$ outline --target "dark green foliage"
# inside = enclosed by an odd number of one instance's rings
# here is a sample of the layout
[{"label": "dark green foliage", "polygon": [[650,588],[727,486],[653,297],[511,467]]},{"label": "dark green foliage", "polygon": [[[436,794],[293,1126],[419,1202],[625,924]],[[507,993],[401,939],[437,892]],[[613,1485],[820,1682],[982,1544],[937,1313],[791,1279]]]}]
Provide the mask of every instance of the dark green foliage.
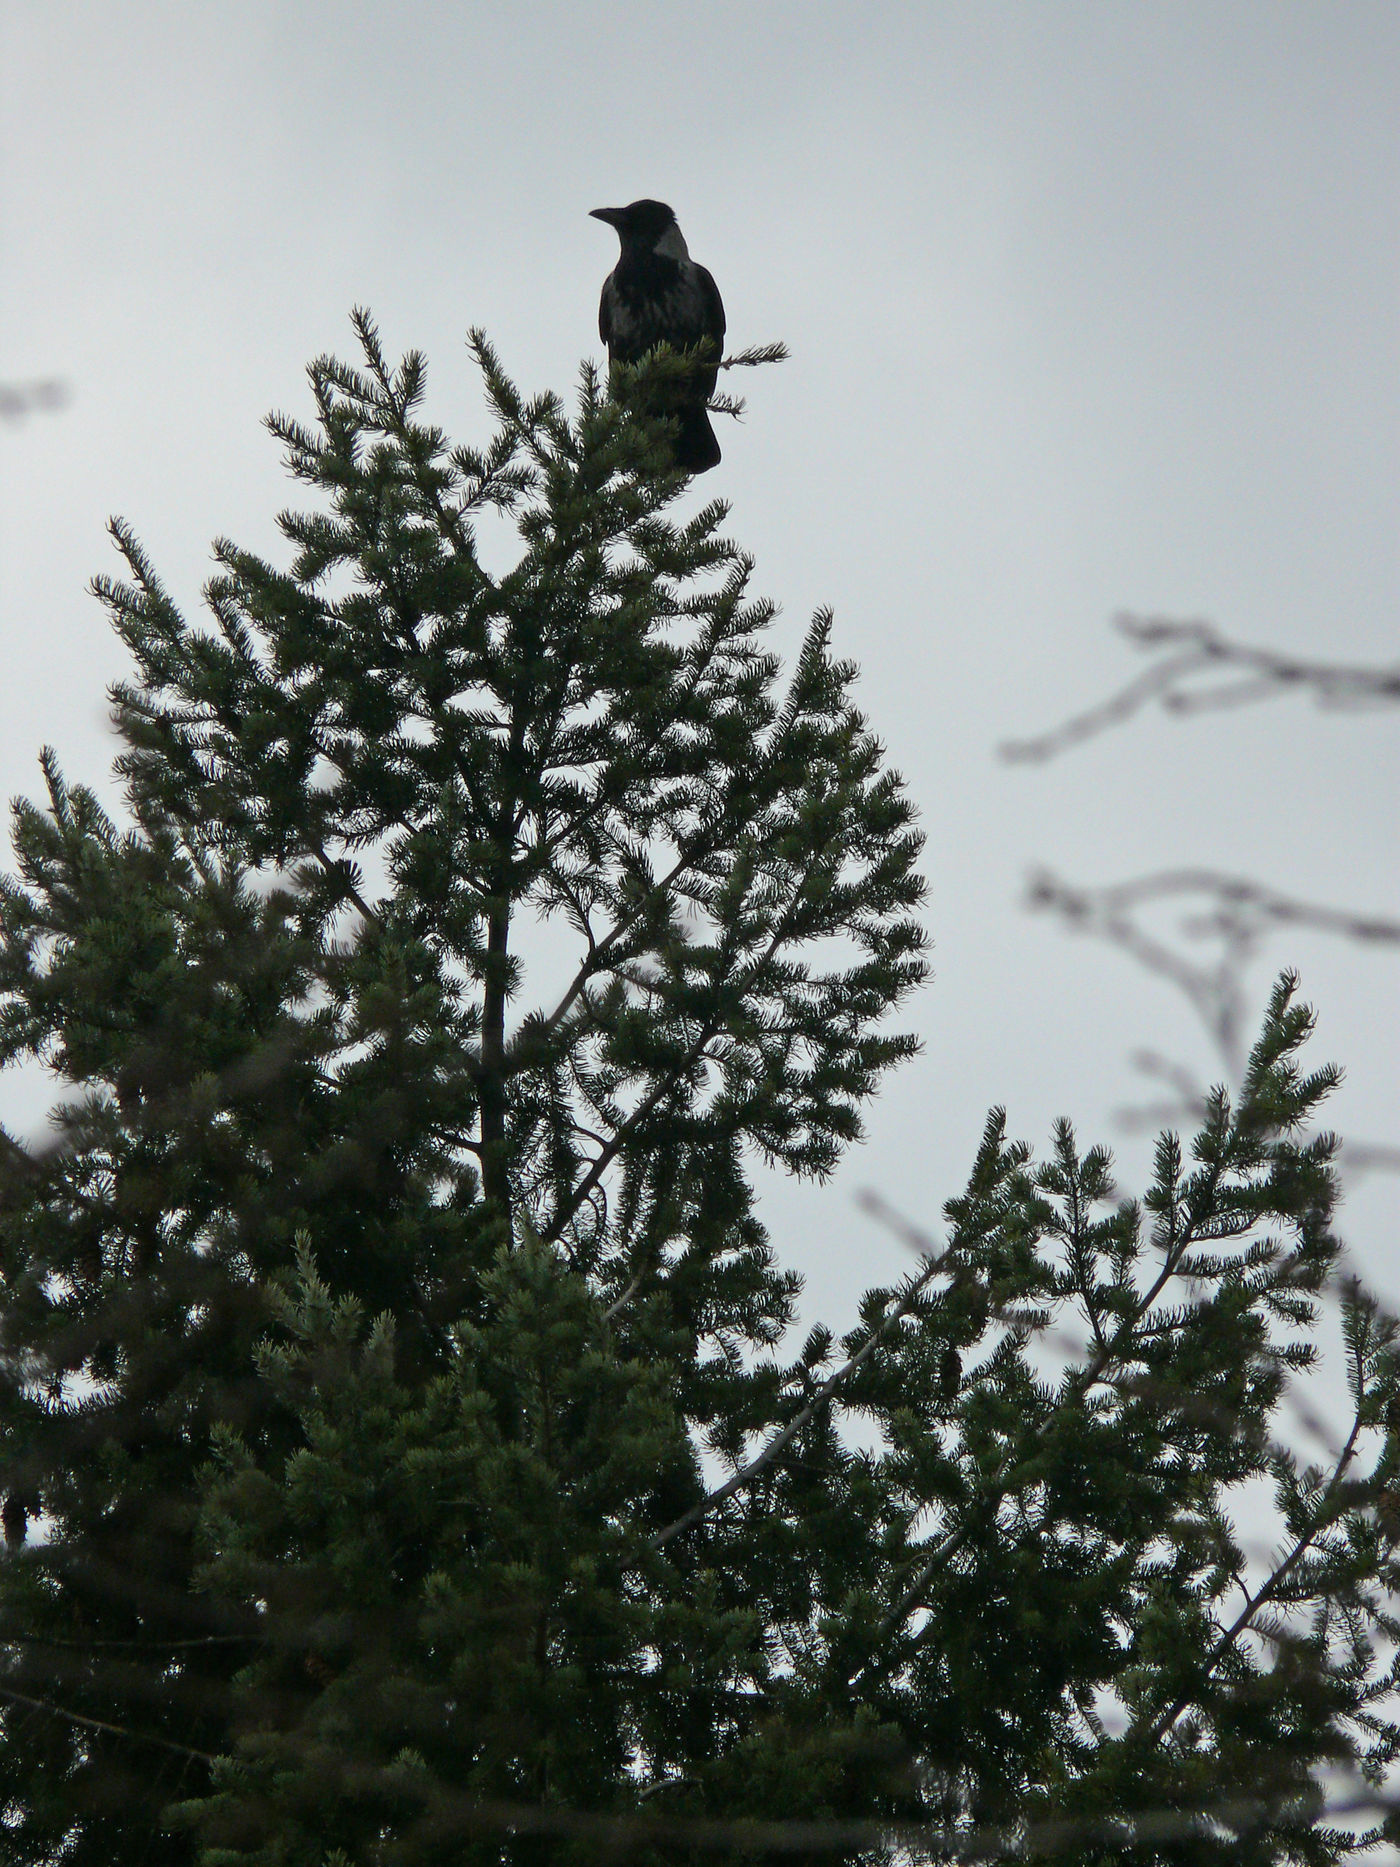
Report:
[{"label": "dark green foliage", "polygon": [[[603,399],[589,374],[573,419],[549,396],[526,404],[477,340],[497,434],[478,454],[421,422],[422,362],[389,370],[363,317],[364,371],[313,365],[317,427],[272,423],[319,505],[284,519],[289,571],[221,545],[209,632],[186,624],[123,527],[129,582],[99,585],[138,667],[116,698],[133,827],[123,834],[47,760],[48,808],[17,811],[18,873],[0,896],[0,1041],[5,1061],[39,1056],[69,1085],[58,1146],[41,1155],[7,1144],[0,1216],[0,1419],[9,1555],[0,1565],[0,1800],[6,1861],[296,1866],[891,1859],[898,1850],[1133,1863],[1334,1861],[1349,1845],[1319,1817],[1318,1768],[1353,1759],[1378,1777],[1398,1742],[1388,1711],[1400,1437],[1395,1331],[1357,1289],[1340,1293],[1355,1425],[1332,1469],[1298,1469],[1279,1431],[1334,1280],[1332,1142],[1308,1126],[1334,1077],[1299,1072],[1308,1017],[1281,986],[1239,1099],[1214,1102],[1188,1162],[1169,1136],[1141,1207],[1116,1203],[1107,1158],[1061,1129],[1042,1167],[993,1120],[941,1252],[864,1304],[859,1328],[785,1349],[797,1279],[776,1265],[750,1200],[753,1155],[820,1176],[859,1132],[859,1108],[913,1043],[883,1022],[923,975],[913,814],[816,622],[785,685],[718,504],[677,521],[663,435]],[[1283,1542],[1262,1570],[1234,1527],[1239,1487],[1273,1485]],[[486,567],[513,526],[512,568]]]}]

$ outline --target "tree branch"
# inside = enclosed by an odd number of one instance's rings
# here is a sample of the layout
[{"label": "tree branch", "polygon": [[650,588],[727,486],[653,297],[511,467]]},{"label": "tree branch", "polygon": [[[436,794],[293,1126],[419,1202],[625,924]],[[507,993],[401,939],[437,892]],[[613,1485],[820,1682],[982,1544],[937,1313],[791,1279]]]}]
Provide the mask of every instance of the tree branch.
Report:
[{"label": "tree branch", "polygon": [[0,1683],[0,1696],[59,1718],[78,1726],[138,1743],[149,1744],[213,1766],[224,1760],[215,1755],[153,1734],[135,1731],[117,1724],[76,1713],[47,1701],[30,1696],[8,1685]]},{"label": "tree branch", "polygon": [[[1034,737],[1003,742],[1000,755],[1012,762],[1043,762],[1133,716],[1157,699],[1168,712],[1184,713],[1242,705],[1287,691],[1308,690],[1321,707],[1352,707],[1400,702],[1400,667],[1369,667],[1307,661],[1231,642],[1210,623],[1123,614],[1115,617],[1115,626],[1137,646],[1149,651],[1169,649],[1164,659],[1099,704]],[[1192,687],[1196,675],[1218,675],[1227,670],[1244,670],[1243,677]]]},{"label": "tree branch", "polygon": [[[1219,1051],[1227,1070],[1236,1077],[1243,1063],[1242,1038],[1246,1013],[1244,970],[1273,926],[1301,926],[1370,945],[1400,945],[1400,921],[1302,901],[1247,879],[1202,867],[1165,870],[1098,888],[1075,886],[1044,870],[1032,875],[1028,892],[1029,906],[1056,912],[1071,929],[1101,938],[1125,951],[1144,968],[1168,979],[1189,998]],[[1215,940],[1219,951],[1198,959],[1145,929],[1139,917],[1141,910],[1173,899],[1183,904],[1178,936],[1181,942]],[[1155,1057],[1146,1066],[1155,1075],[1168,1073]]]},{"label": "tree branch", "polygon": [[[713,1012],[693,1044],[622,1124],[542,1238],[544,1242],[555,1242],[631,1135],[670,1089],[699,1059],[706,1046],[718,1032]],[[793,915],[803,898],[815,867],[824,851],[813,853],[763,952],[729,996],[743,1000],[761,978],[785,939]]]},{"label": "tree branch", "polygon": [[1358,1412],[1309,1529],[1294,1544],[1288,1554],[1246,1601],[1233,1623],[1216,1640],[1196,1676],[1194,1690],[1180,1696],[1154,1720],[1145,1733],[1128,1733],[1150,1746],[1160,1742],[1188,1706],[1197,1701],[1197,1695],[1249,1624],[1257,1610],[1273,1597],[1330,1521],[1327,1509],[1353,1459],[1362,1423]]},{"label": "tree branch", "polygon": [[710,831],[680,856],[664,877],[653,885],[645,899],[629,914],[620,919],[602,939],[593,943],[560,1000],[545,1018],[522,1029],[512,1041],[512,1052],[525,1040],[527,1050],[548,1041],[589,981],[602,967],[608,953],[668,892],[685,870],[715,847],[715,833]]},{"label": "tree branch", "polygon": [[[996,1511],[1008,1493],[1010,1480],[1021,1457],[1019,1448],[1010,1448],[984,1491],[973,1501],[959,1523],[930,1551],[894,1605],[882,1619],[873,1643],[878,1650],[895,1632],[919,1602],[934,1574],[963,1547],[973,1529],[973,1509]],[[1121,1351],[1130,1345],[1143,1318],[1150,1312],[1195,1239],[1195,1221],[1188,1218],[1169,1252],[1165,1253],[1159,1274],[1129,1316],[1125,1316],[1112,1337],[1097,1348],[1075,1379],[1072,1390],[1080,1399],[1107,1374],[1113,1363],[1125,1359]],[[885,1655],[874,1653],[849,1676],[849,1684],[856,1685],[875,1669]],[[1217,1166],[1207,1185],[1208,1198],[1213,1203],[1222,1169]],[[1057,1411],[1069,1404],[1068,1396],[1057,1403]]]},{"label": "tree branch", "polygon": [[909,1313],[928,1283],[945,1266],[950,1252],[945,1250],[916,1276],[902,1298],[883,1316],[861,1348],[827,1378],[790,1422],[773,1435],[761,1451],[726,1482],[649,1540],[650,1549],[658,1549],[757,1481],[807,1423],[864,1362],[890,1330]]}]

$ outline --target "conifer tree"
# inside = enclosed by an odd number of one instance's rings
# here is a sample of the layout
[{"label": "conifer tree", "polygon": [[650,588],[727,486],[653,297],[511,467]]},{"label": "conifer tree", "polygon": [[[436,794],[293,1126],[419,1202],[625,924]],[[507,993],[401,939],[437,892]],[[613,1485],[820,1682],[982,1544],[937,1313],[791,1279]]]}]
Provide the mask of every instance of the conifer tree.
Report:
[{"label": "conifer tree", "polygon": [[[15,1862],[347,1865],[1022,1856],[1129,1862],[1336,1861],[1350,1844],[1323,1816],[1319,1770],[1350,1761],[1379,1780],[1400,1739],[1389,1713],[1399,1417],[1395,1328],[1357,1288],[1341,1293],[1353,1421],[1331,1469],[1299,1469],[1278,1429],[1334,1276],[1332,1141],[1309,1127],[1336,1074],[1299,1066],[1310,1017],[1280,985],[1238,1103],[1218,1095],[1189,1154],[1165,1136],[1142,1205],[1117,1200],[1106,1156],[1061,1127],[1041,1166],[993,1118],[944,1240],[898,1287],[869,1293],[856,1329],[787,1345],[798,1276],[777,1262],[752,1204],[755,1159],[822,1176],[859,1132],[861,1106],[914,1043],[886,1023],[924,973],[913,813],[817,617],[785,679],[717,501],[679,518],[664,428],[606,399],[588,371],[572,418],[552,396],[525,401],[475,338],[496,430],[484,450],[454,447],[422,417],[422,359],[389,368],[369,318],[356,317],[364,365],[313,364],[316,423],[271,422],[316,507],[283,516],[288,569],[220,543],[207,627],[187,623],[124,526],[125,581],[98,584],[137,667],[115,696],[131,825],[123,831],[45,755],[47,806],[16,808],[17,873],[0,894],[0,1040],[6,1060],[41,1057],[67,1086],[54,1148],[4,1144],[0,1423],[8,1558],[0,1564],[0,1831]],[[1273,1483],[1285,1542],[1256,1577],[1230,1511],[1240,1486]]]}]

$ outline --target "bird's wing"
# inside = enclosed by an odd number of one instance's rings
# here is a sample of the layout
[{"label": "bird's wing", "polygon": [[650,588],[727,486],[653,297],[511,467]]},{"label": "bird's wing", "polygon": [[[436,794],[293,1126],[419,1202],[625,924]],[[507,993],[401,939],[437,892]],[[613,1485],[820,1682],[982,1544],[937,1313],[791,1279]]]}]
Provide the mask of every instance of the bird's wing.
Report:
[{"label": "bird's wing", "polygon": [[599,332],[602,342],[611,349],[614,325],[613,306],[614,291],[611,274],[603,286],[599,308]]},{"label": "bird's wing", "polygon": [[704,331],[706,336],[712,338],[717,346],[721,345],[726,329],[725,312],[719,291],[710,272],[702,266],[696,265],[694,269],[704,308]]}]

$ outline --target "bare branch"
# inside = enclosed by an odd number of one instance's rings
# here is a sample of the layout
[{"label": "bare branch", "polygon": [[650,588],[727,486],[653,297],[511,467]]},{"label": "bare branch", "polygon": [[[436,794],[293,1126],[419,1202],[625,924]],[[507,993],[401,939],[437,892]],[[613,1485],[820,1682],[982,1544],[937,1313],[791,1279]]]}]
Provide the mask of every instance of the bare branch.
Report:
[{"label": "bare branch", "polygon": [[[1027,897],[1032,907],[1055,910],[1070,927],[1116,944],[1149,970],[1169,979],[1190,998],[1232,1075],[1242,1067],[1245,1024],[1249,1008],[1243,972],[1271,928],[1287,925],[1310,928],[1362,943],[1400,946],[1400,921],[1304,902],[1243,878],[1205,869],[1166,870],[1099,888],[1077,887],[1044,870],[1031,878]],[[1155,903],[1174,900],[1185,904],[1178,930],[1183,942],[1217,941],[1217,955],[1204,962],[1145,929],[1139,911]],[[1165,1074],[1159,1060],[1153,1059],[1152,1074]]]},{"label": "bare branch", "polygon": [[58,410],[65,406],[69,398],[68,385],[59,379],[42,379],[24,383],[0,383],[0,420],[18,422],[33,412]]},{"label": "bare branch", "polygon": [[1352,1174],[1370,1171],[1400,1172],[1400,1147],[1384,1144],[1343,1142],[1338,1156],[1343,1167]]},{"label": "bare branch", "polygon": [[213,1765],[221,1760],[215,1755],[154,1734],[141,1732],[110,1722],[79,1714],[45,1700],[30,1696],[0,1682],[0,1697],[45,1713],[80,1727],[134,1742],[151,1745],[186,1757]]},{"label": "bare branch", "polygon": [[1207,621],[1182,621],[1124,613],[1115,618],[1115,625],[1137,648],[1163,656],[1150,668],[1103,701],[1040,735],[1002,743],[1001,756],[1012,762],[1042,762],[1129,719],[1157,700],[1167,712],[1184,713],[1241,706],[1287,692],[1306,691],[1320,707],[1352,708],[1400,703],[1400,666],[1356,666],[1304,660],[1232,642]]}]

